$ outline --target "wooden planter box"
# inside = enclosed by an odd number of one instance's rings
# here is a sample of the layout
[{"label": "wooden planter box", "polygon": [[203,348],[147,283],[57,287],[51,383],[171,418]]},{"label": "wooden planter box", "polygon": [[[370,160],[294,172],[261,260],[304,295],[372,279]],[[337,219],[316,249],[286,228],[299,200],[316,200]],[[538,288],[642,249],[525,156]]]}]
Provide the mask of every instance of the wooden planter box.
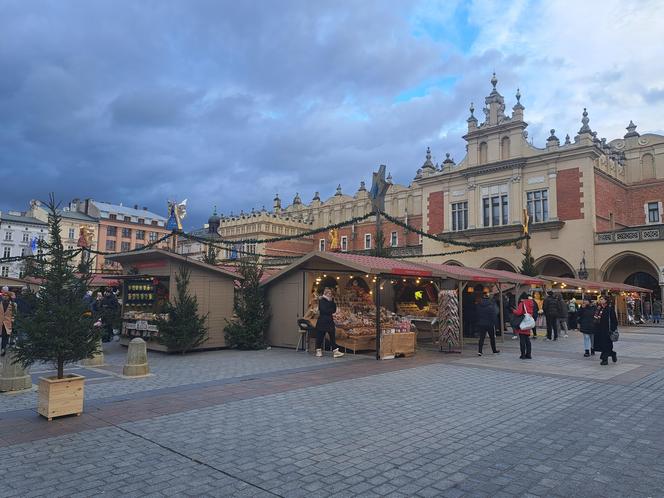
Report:
[{"label": "wooden planter box", "polygon": [[70,374],[61,379],[57,379],[57,377],[39,378],[39,390],[38,413],[46,418],[50,421],[54,417],[75,414],[78,416],[83,412],[84,392],[84,383],[85,377],[74,374]]},{"label": "wooden planter box", "polygon": [[381,336],[380,347],[381,345],[380,357],[383,358],[387,356],[406,356],[406,357],[414,355],[416,343],[416,333],[412,332],[406,333],[384,334]]}]

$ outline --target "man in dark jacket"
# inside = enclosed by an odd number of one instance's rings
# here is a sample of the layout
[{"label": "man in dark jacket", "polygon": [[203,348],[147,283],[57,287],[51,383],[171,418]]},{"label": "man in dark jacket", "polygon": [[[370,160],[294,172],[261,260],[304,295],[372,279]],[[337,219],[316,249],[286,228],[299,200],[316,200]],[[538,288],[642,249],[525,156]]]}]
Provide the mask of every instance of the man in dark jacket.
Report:
[{"label": "man in dark jacket", "polygon": [[496,320],[496,316],[499,311],[499,309],[495,302],[490,299],[488,294],[484,294],[481,300],[477,305],[475,310],[476,314],[476,327],[480,335],[479,340],[478,356],[482,356],[482,352],[485,338],[488,332],[489,335],[491,346],[493,353],[499,353],[500,351],[496,349],[495,332]]},{"label": "man in dark jacket", "polygon": [[585,347],[584,357],[588,357],[595,354],[594,347],[594,330],[595,326],[593,318],[597,308],[591,304],[589,300],[585,298],[577,312],[578,326],[584,337],[584,349]]},{"label": "man in dark jacket", "polygon": [[543,311],[545,316],[547,327],[547,339],[552,341],[552,334],[554,341],[558,339],[558,329],[559,307],[558,303],[554,296],[552,291],[548,291],[543,303]]}]

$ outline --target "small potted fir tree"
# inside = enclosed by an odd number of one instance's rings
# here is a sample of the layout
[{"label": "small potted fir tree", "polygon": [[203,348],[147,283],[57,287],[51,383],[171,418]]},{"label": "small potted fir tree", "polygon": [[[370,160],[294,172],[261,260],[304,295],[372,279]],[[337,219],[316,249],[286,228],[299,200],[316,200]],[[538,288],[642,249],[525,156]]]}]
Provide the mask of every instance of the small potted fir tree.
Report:
[{"label": "small potted fir tree", "polygon": [[55,365],[58,375],[39,379],[39,395],[38,412],[50,420],[54,417],[72,414],[80,415],[83,409],[84,387],[84,376],[72,374],[64,375],[64,365],[94,356],[98,351],[99,329],[93,326],[93,317],[84,299],[90,278],[89,272],[76,273],[74,260],[77,251],[65,250],[61,239],[61,220],[52,194],[48,206],[49,210],[48,229],[49,240],[39,242],[39,252],[30,268],[30,274],[41,282],[33,312],[26,316],[19,315],[16,328],[19,332],[15,348],[16,361],[27,367],[38,361]]}]

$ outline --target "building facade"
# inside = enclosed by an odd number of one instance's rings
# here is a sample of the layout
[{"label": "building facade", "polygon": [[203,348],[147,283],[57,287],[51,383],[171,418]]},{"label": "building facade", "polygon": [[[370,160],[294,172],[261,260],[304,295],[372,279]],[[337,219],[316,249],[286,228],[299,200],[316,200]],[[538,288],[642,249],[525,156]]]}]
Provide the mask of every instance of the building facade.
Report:
[{"label": "building facade", "polygon": [[[28,212],[10,211],[0,213],[0,257],[5,258],[32,255],[37,242],[48,237],[47,223],[28,214]],[[22,260],[13,262],[0,263],[0,277],[22,278],[24,274],[25,264]]]},{"label": "building facade", "polygon": [[[140,209],[136,204],[133,208],[125,206],[96,201],[92,199],[79,200],[75,198],[69,205],[69,211],[84,214],[96,220],[98,224],[98,231],[97,246],[100,251],[120,253],[140,248],[170,233],[165,227],[166,218],[150,211],[144,207]],[[106,261],[103,255],[96,255],[95,260],[94,271],[99,273],[117,271],[121,268],[119,264],[111,261]],[[157,246],[163,248],[168,248],[169,242],[165,241]]]},{"label": "building facade", "polygon": [[[537,270],[542,274],[624,282],[655,289],[660,293],[664,283],[664,135],[639,134],[630,120],[625,136],[608,142],[592,130],[587,110],[583,110],[578,131],[573,138],[567,135],[561,140],[552,128],[544,146],[538,147],[528,140],[525,106],[517,89],[511,113],[507,114],[505,100],[497,88],[498,80],[493,75],[490,93],[484,99],[483,120],[477,118],[473,104],[467,121],[466,156],[456,164],[448,153],[442,164],[433,164],[430,149],[409,186],[391,184],[386,197],[386,213],[428,233],[461,242],[487,242],[521,236],[526,212],[529,220],[530,244]],[[273,210],[221,218],[219,232],[223,239],[268,238],[333,224],[369,213],[371,209],[367,189],[362,181],[354,195],[343,194],[339,185],[334,196],[322,201],[317,192],[309,204],[304,204],[297,193],[289,206],[282,207],[279,195],[274,200]],[[387,222],[383,224],[384,243],[396,257],[420,256],[423,260],[516,271],[522,262],[524,248],[521,242],[497,249],[487,249],[446,256],[437,254],[455,252],[464,248],[452,243],[439,242]],[[367,219],[339,230],[340,251],[366,251],[374,249],[376,244],[375,219]],[[276,252],[272,243],[247,248],[260,254],[302,254],[311,250],[329,251],[330,234],[322,233],[285,244]]]}]

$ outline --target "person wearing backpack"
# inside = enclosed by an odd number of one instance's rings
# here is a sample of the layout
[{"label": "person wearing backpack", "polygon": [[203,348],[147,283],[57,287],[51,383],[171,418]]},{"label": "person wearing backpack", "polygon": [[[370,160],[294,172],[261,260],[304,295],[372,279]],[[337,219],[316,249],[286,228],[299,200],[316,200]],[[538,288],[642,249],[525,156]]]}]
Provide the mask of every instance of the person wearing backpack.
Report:
[{"label": "person wearing backpack", "polygon": [[596,308],[587,298],[582,301],[582,304],[577,313],[578,317],[578,322],[579,328],[584,338],[584,349],[585,347],[584,357],[588,357],[595,354],[594,345],[594,320],[593,320],[596,310]]},{"label": "person wearing backpack", "polygon": [[573,296],[567,303],[568,313],[568,330],[574,330],[578,328],[578,307],[576,301]]},{"label": "person wearing backpack", "polygon": [[[534,312],[535,302],[530,298],[526,292],[522,292],[519,298],[519,303],[515,311],[513,312],[514,324],[520,320],[520,324],[524,322],[522,321],[529,316],[533,322],[532,316]],[[532,325],[525,328],[515,328],[514,331],[519,337],[520,343],[520,350],[521,354],[520,359],[532,359],[531,352],[531,344],[530,335],[532,331]]]}]

